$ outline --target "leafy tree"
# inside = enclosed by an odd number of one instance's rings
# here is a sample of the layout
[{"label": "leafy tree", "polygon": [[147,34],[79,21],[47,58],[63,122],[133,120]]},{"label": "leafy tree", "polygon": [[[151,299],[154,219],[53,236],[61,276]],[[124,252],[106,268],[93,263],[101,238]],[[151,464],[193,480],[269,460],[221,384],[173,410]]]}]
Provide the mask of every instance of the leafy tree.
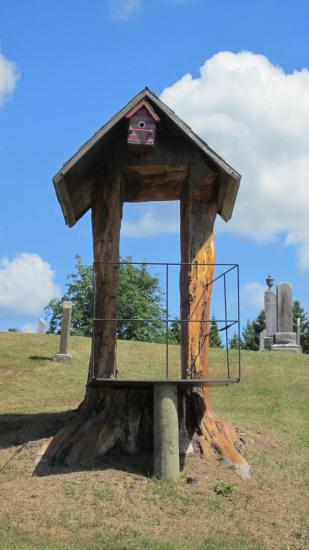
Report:
[{"label": "leafy tree", "polygon": [[181,340],[181,323],[177,320],[175,320],[169,323],[169,343],[179,344]]},{"label": "leafy tree", "polygon": [[229,345],[231,349],[238,349],[239,347],[243,347],[243,342],[240,336],[240,338],[239,338],[237,333],[234,333],[234,334],[231,338],[229,342]]},{"label": "leafy tree", "polygon": [[210,347],[221,348],[223,347],[222,341],[220,336],[217,322],[214,315],[213,316],[211,320],[210,330],[209,343]]},{"label": "leafy tree", "polygon": [[[117,336],[122,339],[149,341],[160,341],[165,325],[161,320],[164,316],[164,312],[161,306],[161,291],[158,278],[150,275],[145,264],[138,266],[133,265],[128,257],[128,263],[120,265],[118,302],[117,307],[117,318],[122,319],[148,319],[152,321],[148,323],[137,321],[118,321]],[[58,300],[52,300],[45,308],[49,324],[49,333],[59,333],[61,327],[62,303],[64,299],[72,301],[72,334],[90,336],[92,332],[93,304],[93,273],[92,266],[83,264],[80,257],[76,256],[75,271],[67,277],[67,288],[64,296]]]},{"label": "leafy tree", "polygon": [[49,327],[48,332],[55,334],[59,333],[61,329],[62,305],[62,300],[69,300],[73,303],[71,330],[72,334],[79,335],[90,336],[92,332],[93,304],[93,275],[92,266],[82,264],[81,257],[75,256],[76,262],[75,267],[75,271],[67,277],[67,288],[64,296],[60,299],[51,300],[45,309],[47,318],[49,321]]},{"label": "leafy tree", "polygon": [[259,344],[260,332],[264,330],[266,325],[265,322],[265,313],[263,309],[259,314],[255,320],[251,321],[248,320],[247,324],[243,332],[243,346],[242,344],[243,349],[258,351],[259,349]]},{"label": "leafy tree", "polygon": [[132,265],[129,258],[129,262],[120,266],[118,303],[117,306],[118,310],[117,317],[124,319],[149,319],[149,322],[137,321],[126,321],[118,322],[117,335],[119,339],[147,341],[159,341],[162,334],[165,328],[165,323],[159,320],[163,318],[164,312],[161,305],[161,291],[158,278],[150,275],[145,264],[138,266]]},{"label": "leafy tree", "polygon": [[309,353],[309,318],[308,314],[307,314],[299,301],[294,301],[293,314],[293,329],[295,333],[297,329],[297,318],[300,318],[300,344],[302,347],[304,353]]}]

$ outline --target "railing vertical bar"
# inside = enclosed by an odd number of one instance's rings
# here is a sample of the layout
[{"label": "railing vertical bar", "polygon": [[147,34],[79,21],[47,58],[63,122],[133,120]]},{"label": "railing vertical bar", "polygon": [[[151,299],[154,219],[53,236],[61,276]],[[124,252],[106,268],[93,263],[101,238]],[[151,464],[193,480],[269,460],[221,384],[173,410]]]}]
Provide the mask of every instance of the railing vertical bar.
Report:
[{"label": "railing vertical bar", "polygon": [[168,320],[169,312],[169,272],[169,265],[170,264],[166,263],[166,378],[169,378],[169,333],[168,335],[169,329],[169,324]]},{"label": "railing vertical bar", "polygon": [[241,377],[241,357],[240,336],[240,284],[239,269],[239,265],[237,265],[237,295],[238,299],[237,304],[238,309],[237,313],[238,319],[238,374],[239,380]]},{"label": "railing vertical bar", "polygon": [[[230,378],[230,374],[229,355],[229,349],[228,334],[228,330],[229,329],[225,328],[225,338],[226,348],[227,366],[228,378]],[[226,289],[226,273],[224,273],[224,298],[225,318],[225,327],[227,327],[227,308]]]}]

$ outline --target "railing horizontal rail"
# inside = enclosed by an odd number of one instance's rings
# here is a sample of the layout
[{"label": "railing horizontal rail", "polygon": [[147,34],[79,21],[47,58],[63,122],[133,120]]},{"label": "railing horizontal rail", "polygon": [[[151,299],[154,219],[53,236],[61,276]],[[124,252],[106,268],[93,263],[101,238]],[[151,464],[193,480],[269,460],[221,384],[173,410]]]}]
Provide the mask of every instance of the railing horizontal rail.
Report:
[{"label": "railing horizontal rail", "polygon": [[[189,319],[170,318],[169,313],[169,267],[207,267],[223,268],[221,273],[217,275],[210,281],[204,283],[205,290],[221,279],[223,283],[224,313],[224,319],[216,319],[218,333],[225,332],[225,339],[227,378],[220,379],[220,383],[229,383],[233,380],[239,382],[241,373],[240,350],[240,307],[239,296],[240,292],[239,275],[239,263],[215,263],[183,262],[163,262],[133,261],[129,260],[123,261],[115,261],[95,260],[93,263],[94,272],[93,285],[94,285],[93,324],[105,322],[115,323],[115,330],[122,330],[121,324],[141,323],[148,324],[152,323],[165,328],[162,334],[165,332],[165,345],[166,349],[165,360],[165,366],[166,380],[169,381],[169,348],[171,333],[170,325],[177,323],[180,327],[184,325],[194,323],[211,325],[215,318],[199,319]],[[157,318],[124,317],[106,317],[96,310],[95,304],[96,296],[96,275],[100,264],[108,265],[116,269],[129,265],[138,266],[153,266],[165,268],[165,307],[162,307],[161,312],[165,316]],[[229,354],[230,344],[228,336],[228,330],[237,324],[238,376],[232,379],[230,371],[230,359]],[[233,272],[236,272],[236,276],[237,318],[232,319],[228,318],[227,288],[227,283],[233,275],[229,275]],[[94,351],[94,345],[92,348],[92,367],[91,376],[94,381],[95,378]],[[207,334],[203,335],[208,338],[211,334],[207,329]]]}]

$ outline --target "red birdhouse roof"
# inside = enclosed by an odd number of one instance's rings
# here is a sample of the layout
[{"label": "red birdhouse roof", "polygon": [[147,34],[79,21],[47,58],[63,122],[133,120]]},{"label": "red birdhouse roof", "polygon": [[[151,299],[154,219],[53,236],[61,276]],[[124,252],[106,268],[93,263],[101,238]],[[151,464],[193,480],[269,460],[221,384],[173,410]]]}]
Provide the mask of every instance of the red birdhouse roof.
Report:
[{"label": "red birdhouse roof", "polygon": [[160,119],[152,107],[147,101],[143,100],[144,101],[139,102],[134,108],[129,111],[125,118],[130,118],[135,114],[142,108],[145,108],[156,122],[160,120]]}]

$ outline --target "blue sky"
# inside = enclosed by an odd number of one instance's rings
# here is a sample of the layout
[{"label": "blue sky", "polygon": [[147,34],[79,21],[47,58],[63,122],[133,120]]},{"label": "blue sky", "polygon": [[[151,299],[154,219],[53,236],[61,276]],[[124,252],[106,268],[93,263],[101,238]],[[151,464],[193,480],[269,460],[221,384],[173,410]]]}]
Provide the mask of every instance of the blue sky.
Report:
[{"label": "blue sky", "polygon": [[[0,250],[0,330],[13,326],[20,329],[35,326],[45,303],[64,289],[66,275],[73,270],[75,253],[90,263],[92,259],[90,219],[88,214],[72,229],[66,227],[50,180],[64,162],[99,127],[146,85],[159,95],[235,168],[243,174],[243,181],[232,221],[228,224],[218,221],[216,233],[216,258],[218,262],[239,262],[241,271],[241,313],[243,324],[259,312],[266,277],[270,271],[277,281],[292,281],[295,298],[300,299],[308,311],[309,229],[308,153],[309,95],[309,50],[308,31],[309,5],[307,1],[177,0],[65,0],[42,1],[2,0],[0,7],[0,183],[1,187]],[[121,254],[156,261],[179,261],[178,213],[176,204],[151,205],[125,206],[121,244]]]}]

